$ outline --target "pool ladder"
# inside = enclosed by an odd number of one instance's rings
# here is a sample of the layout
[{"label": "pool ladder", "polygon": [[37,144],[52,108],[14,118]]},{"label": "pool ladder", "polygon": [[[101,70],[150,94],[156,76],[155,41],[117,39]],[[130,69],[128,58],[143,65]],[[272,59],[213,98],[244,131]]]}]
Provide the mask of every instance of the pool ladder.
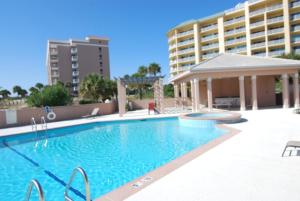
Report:
[{"label": "pool ladder", "polygon": [[42,116],[41,119],[41,129],[43,129],[47,130],[47,123],[44,116]]},{"label": "pool ladder", "polygon": [[31,118],[31,123],[32,131],[35,131],[33,130],[37,131],[37,125],[34,117]]},{"label": "pool ladder", "polygon": [[74,201],[69,197],[68,193],[69,189],[70,191],[71,185],[77,173],[80,173],[82,176],[84,180],[86,193],[86,201],[91,201],[90,198],[90,190],[88,178],[86,172],[82,169],[84,168],[78,167],[74,169],[72,173],[68,183],[67,185],[64,193],[65,201]]},{"label": "pool ladder", "polygon": [[30,181],[27,191],[25,198],[25,201],[29,201],[30,197],[31,197],[31,193],[33,189],[34,186],[38,192],[39,200],[40,201],[45,201],[44,194],[42,188],[40,184],[37,180],[34,179]]}]

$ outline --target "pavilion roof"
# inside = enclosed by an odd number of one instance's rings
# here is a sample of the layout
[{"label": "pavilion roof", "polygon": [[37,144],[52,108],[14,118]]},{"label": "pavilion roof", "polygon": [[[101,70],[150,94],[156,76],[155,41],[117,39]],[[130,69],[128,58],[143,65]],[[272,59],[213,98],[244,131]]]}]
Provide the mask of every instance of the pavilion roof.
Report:
[{"label": "pavilion roof", "polygon": [[155,82],[161,78],[164,78],[164,76],[152,76],[150,77],[133,77],[123,78],[119,78],[121,81],[122,82],[127,85],[130,84],[151,84],[151,85],[155,83]]}]

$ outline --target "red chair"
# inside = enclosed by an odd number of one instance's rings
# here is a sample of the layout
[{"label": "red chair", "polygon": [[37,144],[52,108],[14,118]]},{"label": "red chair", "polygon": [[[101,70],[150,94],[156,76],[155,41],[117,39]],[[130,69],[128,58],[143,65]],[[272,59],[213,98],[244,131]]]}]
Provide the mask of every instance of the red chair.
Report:
[{"label": "red chair", "polygon": [[148,105],[148,112],[149,116],[150,114],[151,109],[154,113],[155,111],[155,104],[152,102],[151,101]]}]

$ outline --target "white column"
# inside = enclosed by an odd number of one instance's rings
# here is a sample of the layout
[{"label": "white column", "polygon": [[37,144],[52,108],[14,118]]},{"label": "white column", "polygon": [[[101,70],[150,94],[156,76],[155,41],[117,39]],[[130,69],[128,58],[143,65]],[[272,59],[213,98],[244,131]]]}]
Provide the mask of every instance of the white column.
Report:
[{"label": "white column", "polygon": [[178,107],[179,95],[179,89],[178,84],[175,84],[174,82],[174,93],[175,103],[175,107]]},{"label": "white column", "polygon": [[194,81],[194,93],[195,105],[195,109],[197,112],[200,111],[200,98],[199,83],[199,79],[195,78]]},{"label": "white column", "polygon": [[295,73],[293,78],[294,90],[294,107],[298,109],[299,107],[300,109],[299,96],[299,74],[297,73]]},{"label": "white column", "polygon": [[212,94],[212,78],[208,78],[207,81],[207,89],[208,105],[208,109],[211,110],[213,109],[213,105]]},{"label": "white column", "polygon": [[126,110],[125,105],[126,107],[126,89],[124,85],[121,81],[120,79],[117,80],[118,96],[118,100],[119,116],[121,117],[125,114]]},{"label": "white column", "polygon": [[163,114],[164,114],[164,91],[163,82],[163,78],[160,78],[158,83],[159,85],[159,97],[160,113]]},{"label": "white column", "polygon": [[191,97],[192,107],[192,111],[195,112],[196,110],[195,95],[194,85],[193,80],[190,80],[190,84],[191,88],[190,87],[191,91]]},{"label": "white column", "polygon": [[180,99],[181,97],[181,104],[184,100],[184,88],[183,83],[180,83],[180,90],[181,94]]},{"label": "white column", "polygon": [[244,80],[244,76],[240,76],[239,79],[239,83],[240,99],[240,110],[242,111],[246,110],[245,99],[245,93]]},{"label": "white column", "polygon": [[288,76],[287,74],[283,74],[282,77],[282,88],[283,92],[282,90],[283,102],[283,108],[289,108],[289,89]]},{"label": "white column", "polygon": [[183,84],[183,100],[186,101],[187,99],[187,84],[185,81]]},{"label": "white column", "polygon": [[252,108],[253,110],[257,110],[258,109],[257,98],[257,86],[256,82],[257,78],[256,75],[254,75],[251,77],[252,83]]}]

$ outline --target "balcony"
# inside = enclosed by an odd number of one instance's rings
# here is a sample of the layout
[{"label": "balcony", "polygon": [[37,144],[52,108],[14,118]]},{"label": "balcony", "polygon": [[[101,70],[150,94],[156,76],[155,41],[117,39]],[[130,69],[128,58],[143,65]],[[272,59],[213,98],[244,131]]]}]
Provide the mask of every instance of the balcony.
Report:
[{"label": "balcony", "polygon": [[258,52],[260,53],[253,54],[253,56],[264,57],[266,56],[266,52]]},{"label": "balcony", "polygon": [[218,39],[218,34],[212,34],[214,35],[210,35],[203,37],[202,38],[202,42],[210,41],[211,40]]},{"label": "balcony", "polygon": [[224,26],[230,25],[233,24],[240,22],[245,21],[245,17],[240,17],[238,18],[232,19],[224,22]]},{"label": "balcony", "polygon": [[254,11],[250,12],[250,17],[262,14],[265,12],[265,8],[261,8],[263,9],[258,9]]},{"label": "balcony", "polygon": [[270,40],[268,43],[268,46],[279,45],[280,44],[284,44],[285,40],[284,42],[284,39],[278,39],[274,40]]},{"label": "balcony", "polygon": [[206,50],[210,49],[219,48],[219,43],[214,43],[209,45],[203,46],[202,45],[202,50]]},{"label": "balcony", "polygon": [[251,45],[252,50],[253,49],[258,48],[265,47],[266,44],[265,41],[263,42],[255,43]]},{"label": "balcony", "polygon": [[280,22],[283,22],[283,16],[278,16],[280,17],[276,17],[268,19],[267,22],[269,24]]},{"label": "balcony", "polygon": [[79,79],[73,79],[72,82],[74,84],[79,84],[80,80],[79,82]]},{"label": "balcony", "polygon": [[300,31],[300,25],[294,25],[296,26],[292,26],[292,31]]},{"label": "balcony", "polygon": [[176,60],[175,60],[171,60],[170,63],[171,66],[178,63],[177,62]]},{"label": "balcony", "polygon": [[77,69],[78,68],[78,64],[72,64],[72,69]]},{"label": "balcony", "polygon": [[170,67],[170,73],[174,73],[177,72],[177,68]]},{"label": "balcony", "polygon": [[190,53],[194,53],[195,49],[193,48],[189,48],[187,49],[181,50],[176,53],[179,55]]},{"label": "balcony", "polygon": [[176,52],[171,53],[169,54],[169,58],[175,57],[176,56]]},{"label": "balcony", "polygon": [[53,78],[58,78],[59,77],[59,73],[54,73],[50,76]]},{"label": "balcony", "polygon": [[300,7],[300,1],[295,1],[290,3],[290,7],[293,8]]},{"label": "balcony", "polygon": [[178,62],[188,62],[195,61],[195,57],[193,56],[191,57],[187,57],[178,59]]},{"label": "balcony", "polygon": [[58,53],[57,49],[51,49],[50,51],[50,55],[57,55]]},{"label": "balcony", "polygon": [[246,42],[246,38],[244,37],[242,38],[240,38],[232,40],[228,40],[224,43],[227,45],[231,45],[232,44]]},{"label": "balcony", "polygon": [[295,14],[291,15],[291,20],[296,20],[300,19],[300,13]]},{"label": "balcony", "polygon": [[219,28],[218,27],[218,25],[216,24],[212,25],[211,25],[201,28],[201,32],[211,31],[209,30],[211,30]]},{"label": "balcony", "polygon": [[72,62],[76,62],[78,59],[78,57],[76,56],[72,56],[71,59]]},{"label": "balcony", "polygon": [[176,48],[176,44],[171,45],[169,46],[169,50],[171,50],[175,48]]},{"label": "balcony", "polygon": [[79,71],[73,71],[72,74],[72,76],[79,76]]},{"label": "balcony", "polygon": [[266,11],[267,9],[267,13],[268,12],[280,9],[284,8],[282,7],[284,6],[280,3],[278,4],[277,4],[267,7]]},{"label": "balcony", "polygon": [[284,29],[285,28],[278,28],[274,29],[268,30],[268,35],[276,34],[279,33],[283,33]]},{"label": "balcony", "polygon": [[256,23],[251,23],[250,26],[251,28],[258,27],[264,25],[264,21],[262,20],[263,21],[254,22]]},{"label": "balcony", "polygon": [[279,56],[285,53],[284,49],[279,49],[281,50],[270,51],[269,54],[270,57]]},{"label": "balcony", "polygon": [[251,36],[251,38],[255,38],[263,36],[265,36],[265,31],[261,31],[261,32],[252,33]]},{"label": "balcony", "polygon": [[295,43],[299,43],[300,41],[300,36],[295,36],[293,37],[292,38],[292,42]]},{"label": "balcony", "polygon": [[77,54],[77,48],[71,48],[71,54]]},{"label": "balcony", "polygon": [[192,40],[186,40],[178,43],[177,45],[178,47],[191,44],[194,44],[194,39],[190,39]]},{"label": "balcony", "polygon": [[299,54],[300,54],[300,49],[299,48],[295,48],[293,49],[294,53]]},{"label": "balcony", "polygon": [[209,59],[215,57],[219,55],[219,53],[215,52],[214,53],[204,54],[202,56],[203,59]]},{"label": "balcony", "polygon": [[225,50],[229,53],[239,53],[246,52],[247,48],[246,50],[246,47],[239,47],[237,48],[231,49],[229,50]]},{"label": "balcony", "polygon": [[184,66],[178,67],[178,71],[185,71],[190,70],[190,68],[194,65],[186,65],[188,66]]},{"label": "balcony", "polygon": [[194,34],[194,30],[188,30],[190,31],[182,32],[177,34],[177,38],[186,36]]},{"label": "balcony", "polygon": [[176,36],[175,35],[171,36],[168,40],[168,42],[170,42],[176,39]]},{"label": "balcony", "polygon": [[245,32],[246,29],[244,28],[238,28],[240,29],[235,29],[228,31],[225,32],[225,34],[226,36],[231,35],[237,34]]}]

